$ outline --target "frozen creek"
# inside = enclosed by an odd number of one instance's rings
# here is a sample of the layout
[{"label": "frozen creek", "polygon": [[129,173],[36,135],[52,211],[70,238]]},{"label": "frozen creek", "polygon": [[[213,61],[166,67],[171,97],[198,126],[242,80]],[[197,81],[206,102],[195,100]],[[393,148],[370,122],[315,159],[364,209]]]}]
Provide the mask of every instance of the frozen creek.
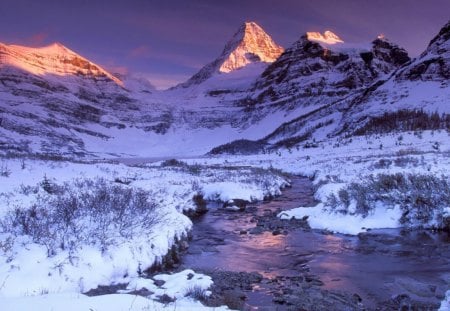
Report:
[{"label": "frozen creek", "polygon": [[312,186],[308,178],[292,176],[292,187],[284,190],[282,195],[271,201],[248,206],[244,212],[234,212],[211,206],[209,212],[194,221],[193,236],[188,249],[183,256],[179,269],[189,268],[211,275],[215,283],[209,303],[214,304],[214,300],[232,301],[232,306],[248,310],[411,310],[436,310],[450,285],[450,237],[445,233],[434,233],[427,231],[374,230],[355,236],[347,236],[309,229],[306,221],[279,221],[275,215],[282,210],[314,204]]}]

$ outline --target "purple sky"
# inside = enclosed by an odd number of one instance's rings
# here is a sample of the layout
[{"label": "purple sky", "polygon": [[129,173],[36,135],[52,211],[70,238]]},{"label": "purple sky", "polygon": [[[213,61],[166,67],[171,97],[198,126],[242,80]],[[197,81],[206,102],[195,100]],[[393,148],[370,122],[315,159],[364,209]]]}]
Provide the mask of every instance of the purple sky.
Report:
[{"label": "purple sky", "polygon": [[408,50],[413,57],[422,52],[430,40],[449,19],[450,0],[313,0],[157,0],[0,0],[0,43],[41,46],[58,41],[82,55],[112,71],[126,71],[140,73],[147,77],[159,88],[167,87],[187,79],[204,65],[217,57],[226,43],[244,21],[255,21],[267,31],[277,43],[287,47],[307,31],[333,30],[347,42],[369,42],[381,33]]}]

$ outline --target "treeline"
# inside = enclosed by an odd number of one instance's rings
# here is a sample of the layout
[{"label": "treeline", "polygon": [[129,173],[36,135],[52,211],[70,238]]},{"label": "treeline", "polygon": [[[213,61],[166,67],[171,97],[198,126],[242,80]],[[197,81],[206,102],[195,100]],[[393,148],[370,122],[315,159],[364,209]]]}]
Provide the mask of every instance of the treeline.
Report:
[{"label": "treeline", "polygon": [[410,131],[433,130],[443,129],[450,130],[450,115],[445,113],[439,114],[438,112],[428,113],[422,110],[410,110],[406,109],[404,110],[399,110],[395,112],[386,112],[381,116],[372,118],[362,127],[356,130],[354,134],[357,135],[378,134],[396,131]]}]

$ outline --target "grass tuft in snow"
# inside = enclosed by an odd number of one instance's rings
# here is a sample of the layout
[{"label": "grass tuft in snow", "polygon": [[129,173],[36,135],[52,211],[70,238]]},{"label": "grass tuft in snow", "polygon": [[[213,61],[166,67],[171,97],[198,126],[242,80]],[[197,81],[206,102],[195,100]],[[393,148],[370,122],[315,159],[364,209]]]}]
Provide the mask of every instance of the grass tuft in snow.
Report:
[{"label": "grass tuft in snow", "polygon": [[196,285],[189,287],[186,291],[185,295],[186,297],[190,297],[196,300],[200,301],[204,301],[207,299],[208,295],[207,290],[201,286]]}]

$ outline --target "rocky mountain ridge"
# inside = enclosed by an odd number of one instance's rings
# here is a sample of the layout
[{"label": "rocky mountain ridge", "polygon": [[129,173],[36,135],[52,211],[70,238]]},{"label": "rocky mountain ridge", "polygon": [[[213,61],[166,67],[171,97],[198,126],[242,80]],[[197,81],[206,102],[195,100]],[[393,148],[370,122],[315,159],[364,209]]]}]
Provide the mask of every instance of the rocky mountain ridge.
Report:
[{"label": "rocky mountain ridge", "polygon": [[[357,80],[361,84],[345,88],[342,93],[324,93],[323,90],[334,83],[323,83],[321,88],[312,96],[301,91],[301,85],[307,86],[305,80],[297,84],[297,91],[287,100],[281,102],[277,100],[256,102],[255,107],[261,106],[257,110],[290,109],[299,115],[284,123],[273,132],[258,140],[245,142],[252,146],[252,152],[260,152],[266,149],[310,147],[331,137],[349,138],[354,135],[367,135],[385,133],[391,131],[436,129],[440,128],[450,130],[450,109],[448,105],[450,101],[449,81],[450,63],[450,22],[444,26],[436,37],[432,39],[426,50],[416,59],[410,60],[405,51],[384,38],[378,38],[372,42],[372,50],[359,53],[360,58],[355,63],[355,56],[346,59],[345,54],[332,54],[332,59],[337,57],[336,66],[351,59],[351,68],[367,68],[362,71],[346,71],[344,75],[365,78]],[[329,54],[324,54],[324,49],[315,44],[309,44],[304,36],[290,48],[274,63],[265,72],[255,86],[255,90],[262,89],[297,79],[317,77],[311,73],[311,68],[317,68],[317,73],[324,68],[318,64],[325,62]],[[241,140],[213,149],[214,153],[229,152],[246,152],[244,147],[236,148],[243,145]],[[305,108],[295,110],[296,99],[298,104],[303,104]],[[299,56],[297,61],[291,61],[295,55]],[[315,60],[315,67],[310,64],[311,59]],[[292,109],[284,103],[294,105]]]},{"label": "rocky mountain ridge", "polygon": [[[252,140],[252,153],[267,148],[300,147],[335,136],[357,135],[373,119],[387,112],[392,113],[404,109],[422,109],[447,113],[449,69],[449,24],[445,26],[420,57],[411,60],[405,50],[381,36],[368,44],[359,45],[349,44],[332,32],[305,34],[285,51],[266,37],[255,23],[245,23],[224,49],[223,55],[205,67],[182,87],[166,91],[157,91],[143,79],[133,79],[123,76],[117,77],[60,44],[38,49],[0,45],[0,143],[2,154],[62,154],[70,156],[173,155],[175,151],[182,155],[203,154],[213,147],[238,139],[244,147],[234,148],[235,153],[249,145],[241,140]],[[253,56],[246,54],[252,49]]]}]

